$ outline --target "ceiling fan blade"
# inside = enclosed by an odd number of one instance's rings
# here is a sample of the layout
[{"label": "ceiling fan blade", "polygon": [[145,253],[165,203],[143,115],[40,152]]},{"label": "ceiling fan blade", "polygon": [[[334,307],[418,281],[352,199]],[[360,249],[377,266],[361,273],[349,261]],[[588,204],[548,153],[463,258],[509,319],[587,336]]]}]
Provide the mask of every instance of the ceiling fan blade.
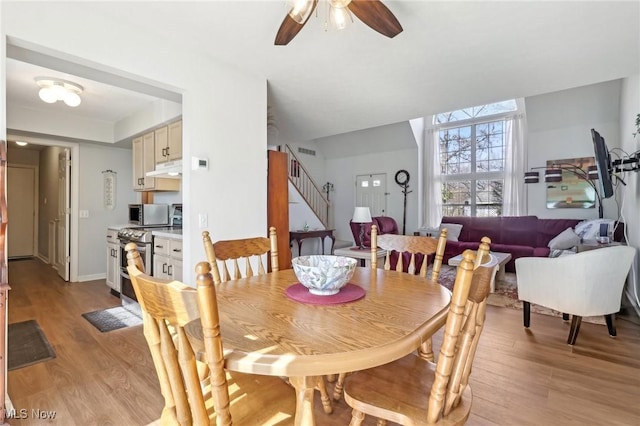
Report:
[{"label": "ceiling fan blade", "polygon": [[313,5],[309,14],[303,22],[301,23],[296,22],[289,14],[286,15],[276,35],[274,45],[286,45],[294,38],[307,22],[309,18],[313,13],[317,5],[318,0],[313,0]]},{"label": "ceiling fan blade", "polygon": [[365,24],[374,30],[390,38],[392,38],[403,31],[401,24],[389,9],[379,0],[352,0],[348,6],[349,10]]}]

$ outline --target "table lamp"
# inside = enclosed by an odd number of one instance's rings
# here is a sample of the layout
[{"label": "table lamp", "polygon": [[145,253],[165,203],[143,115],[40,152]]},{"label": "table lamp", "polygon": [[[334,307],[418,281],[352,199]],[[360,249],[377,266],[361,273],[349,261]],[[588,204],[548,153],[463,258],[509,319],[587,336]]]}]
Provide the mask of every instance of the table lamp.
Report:
[{"label": "table lamp", "polygon": [[372,218],[370,213],[370,209],[367,207],[355,207],[355,208],[352,220],[353,223],[359,223],[360,225],[359,239],[360,241],[359,249],[365,249],[363,242],[364,236],[364,223],[372,223]]}]

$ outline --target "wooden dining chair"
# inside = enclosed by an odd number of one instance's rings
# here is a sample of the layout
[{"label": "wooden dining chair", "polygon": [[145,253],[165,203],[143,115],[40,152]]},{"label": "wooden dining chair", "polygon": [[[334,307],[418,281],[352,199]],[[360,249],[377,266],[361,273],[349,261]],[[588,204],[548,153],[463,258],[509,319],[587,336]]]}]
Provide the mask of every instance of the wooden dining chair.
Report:
[{"label": "wooden dining chair", "polygon": [[[295,418],[295,391],[277,377],[246,374],[225,371],[215,285],[220,280],[217,266],[203,261],[196,266],[197,290],[178,281],[163,280],[146,275],[140,270],[141,260],[134,243],[126,245],[129,274],[144,316],[144,334],[150,349],[165,403],[160,420],[160,425],[227,425],[236,424],[273,424]],[[195,353],[185,332],[185,325],[199,318],[201,322],[204,339],[204,359],[208,368],[208,373],[202,381]]]},{"label": "wooden dining chair", "polygon": [[463,253],[463,260],[458,267],[449,311],[444,331],[444,338],[436,365],[413,353],[391,363],[354,373],[346,383],[344,391],[345,402],[353,409],[350,426],[362,425],[366,414],[380,418],[377,425],[383,425],[390,421],[405,425],[463,425],[470,414],[472,395],[469,385],[469,377],[485,318],[486,302],[495,265],[481,265],[474,270],[475,256],[485,257],[489,250],[488,243],[482,243],[477,254],[468,250]]},{"label": "wooden dining chair", "polygon": [[[443,228],[438,239],[425,236],[411,236],[392,234],[377,235],[377,225],[372,225],[370,234],[371,248],[371,268],[377,269],[377,249],[387,249],[384,266],[385,271],[391,269],[401,272],[405,271],[411,274],[418,272],[420,276],[427,277],[427,259],[429,255],[435,255],[430,280],[437,283],[441,269],[447,239],[447,230]],[[431,338],[425,340],[419,350],[421,356],[433,362],[434,357]],[[343,388],[347,373],[340,373],[334,387],[333,398],[337,400],[341,398]],[[405,256],[409,258],[405,269]],[[418,266],[420,270],[416,271]],[[392,254],[395,250],[396,254]]]},{"label": "wooden dining chair", "polygon": [[[232,240],[224,240],[213,243],[207,230],[202,233],[207,260],[212,263],[216,260],[221,271],[221,281],[225,282],[231,279],[237,279],[243,277],[250,277],[256,275],[254,268],[257,264],[257,275],[265,274],[267,270],[263,261],[263,255],[269,254],[271,271],[279,271],[278,260],[277,235],[275,227],[269,227],[269,238],[263,237],[256,237]],[[241,263],[243,266],[244,272],[241,272]],[[229,269],[233,270],[233,275],[231,275]]]},{"label": "wooden dining chair", "polygon": [[[426,277],[428,267],[427,256],[435,254],[432,271],[430,278],[433,282],[438,282],[439,275],[441,271],[443,257],[447,240],[447,229],[443,228],[438,238],[426,236],[412,236],[392,234],[377,235],[377,225],[373,225],[371,231],[371,246],[372,250],[371,263],[372,268],[377,268],[377,262],[376,249],[382,249],[387,250],[384,266],[385,270],[405,271],[411,274],[418,272],[420,276]],[[392,262],[392,254],[394,251],[398,253],[397,259]],[[407,266],[405,269],[405,263],[408,256]],[[417,266],[421,267],[417,272]],[[423,261],[419,259],[423,257]]]},{"label": "wooden dining chair", "polygon": [[[213,243],[207,230],[202,233],[206,256],[209,263],[221,265],[222,271],[221,282],[225,282],[231,279],[237,279],[256,275],[251,264],[252,260],[257,266],[257,276],[267,273],[262,259],[262,255],[269,254],[271,271],[279,271],[278,260],[277,236],[275,227],[269,227],[269,238],[260,237],[232,240],[224,240]],[[323,377],[319,377],[316,387],[320,394],[324,411],[329,415],[334,411]],[[233,277],[229,272],[228,263],[233,271]],[[243,263],[244,268],[240,268]],[[240,270],[244,269],[244,273]]]},{"label": "wooden dining chair", "polygon": [[[385,258],[384,269],[388,270],[392,269],[401,272],[405,270],[411,274],[415,274],[417,266],[420,262],[419,276],[426,277],[428,268],[427,263],[428,256],[434,255],[433,265],[430,280],[437,283],[441,271],[447,239],[447,229],[443,228],[438,238],[426,236],[411,236],[391,234],[377,235],[377,229],[374,224],[371,233],[371,245],[372,249],[371,268],[377,268],[377,259],[373,247],[388,250]],[[420,355],[426,359],[433,361],[434,357],[432,346],[432,341],[430,338],[424,341],[419,350]],[[398,253],[396,263],[392,264],[393,252]],[[408,256],[408,261],[406,269],[404,263]]]}]

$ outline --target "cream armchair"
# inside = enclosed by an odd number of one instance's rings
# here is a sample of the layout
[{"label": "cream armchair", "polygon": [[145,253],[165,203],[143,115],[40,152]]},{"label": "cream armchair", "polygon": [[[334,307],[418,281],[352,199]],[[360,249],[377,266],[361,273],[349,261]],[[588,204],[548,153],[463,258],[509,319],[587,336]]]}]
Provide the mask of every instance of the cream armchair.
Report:
[{"label": "cream armchair", "polygon": [[573,316],[567,344],[574,345],[581,325],[582,317],[604,315],[606,320],[610,336],[616,336],[614,314],[619,311],[624,284],[637,249],[627,246],[613,246],[556,258],[520,258],[515,261],[517,278],[518,298],[523,301],[523,321],[526,328],[530,326],[530,303],[541,305]]}]

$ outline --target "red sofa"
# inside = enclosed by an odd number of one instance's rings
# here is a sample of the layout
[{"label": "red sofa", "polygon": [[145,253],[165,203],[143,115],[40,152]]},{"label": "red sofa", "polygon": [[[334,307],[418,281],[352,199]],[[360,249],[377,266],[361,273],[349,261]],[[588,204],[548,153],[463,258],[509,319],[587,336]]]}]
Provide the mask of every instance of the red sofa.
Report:
[{"label": "red sofa", "polygon": [[[441,222],[445,228],[447,223],[461,224],[462,228],[457,241],[448,241],[445,249],[444,262],[468,249],[477,250],[481,237],[488,236],[491,240],[491,251],[512,253],[512,259],[506,264],[506,271],[515,272],[515,259],[522,257],[547,257],[550,252],[548,245],[549,241],[569,227],[574,228],[582,219],[540,219],[536,216],[488,217],[457,217],[444,216]],[[619,226],[613,239],[619,242],[622,238],[623,226]]]}]

